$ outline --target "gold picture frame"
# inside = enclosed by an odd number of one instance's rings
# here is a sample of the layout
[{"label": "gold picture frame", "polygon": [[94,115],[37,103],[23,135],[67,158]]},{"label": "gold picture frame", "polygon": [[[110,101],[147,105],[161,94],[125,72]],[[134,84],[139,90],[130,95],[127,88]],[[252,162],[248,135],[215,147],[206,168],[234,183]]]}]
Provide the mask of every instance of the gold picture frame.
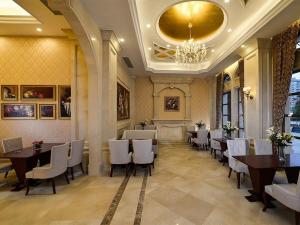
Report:
[{"label": "gold picture frame", "polygon": [[69,85],[58,85],[58,118],[62,120],[67,120],[71,119],[71,86]]},{"label": "gold picture frame", "polygon": [[18,101],[18,94],[19,90],[18,89],[18,85],[1,85],[1,100],[4,101]]},{"label": "gold picture frame", "polygon": [[39,119],[42,120],[55,120],[56,118],[56,104],[39,104]]},{"label": "gold picture frame", "polygon": [[23,101],[55,101],[56,99],[56,85],[21,85],[20,88],[20,99]]},{"label": "gold picture frame", "polygon": [[36,120],[37,118],[37,105],[34,103],[2,103],[1,106],[1,118],[4,120]]}]

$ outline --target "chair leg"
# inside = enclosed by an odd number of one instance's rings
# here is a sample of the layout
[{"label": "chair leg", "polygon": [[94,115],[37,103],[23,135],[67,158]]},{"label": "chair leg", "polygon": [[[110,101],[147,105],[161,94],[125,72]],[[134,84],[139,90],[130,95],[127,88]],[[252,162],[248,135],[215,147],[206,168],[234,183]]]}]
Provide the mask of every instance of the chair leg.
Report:
[{"label": "chair leg", "polygon": [[73,167],[69,168],[71,169],[71,176],[72,180],[74,180],[74,176]]},{"label": "chair leg", "polygon": [[127,177],[128,175],[128,168],[129,164],[126,164],[126,169],[125,167],[126,173],[125,171]]},{"label": "chair leg", "polygon": [[300,225],[300,212],[295,211],[295,225]]},{"label": "chair leg", "polygon": [[9,171],[6,171],[4,178],[7,178]]},{"label": "chair leg", "polygon": [[64,173],[65,177],[65,178],[68,184],[70,184],[70,181],[69,180],[67,171]]},{"label": "chair leg", "polygon": [[115,165],[111,164],[110,177],[112,177],[113,173],[114,166]]},{"label": "chair leg", "polygon": [[237,188],[240,189],[240,173],[238,172],[236,173],[237,177]]},{"label": "chair leg", "polygon": [[216,149],[214,149],[214,157],[216,160]]},{"label": "chair leg", "polygon": [[267,208],[268,202],[268,196],[266,192],[264,192],[263,195],[263,199],[264,207],[262,211],[265,212],[266,211],[268,207]]},{"label": "chair leg", "polygon": [[26,191],[25,195],[27,196],[28,195],[30,186],[29,185],[29,179],[26,179],[25,181],[26,187]]},{"label": "chair leg", "polygon": [[212,156],[213,150],[213,148],[210,148],[210,152]]},{"label": "chair leg", "polygon": [[53,178],[51,179],[52,183],[53,194],[56,194],[55,183],[55,179]]},{"label": "chair leg", "polygon": [[152,164],[153,170],[155,168],[154,164],[154,160],[153,160]]},{"label": "chair leg", "polygon": [[232,169],[233,168],[229,168],[229,173],[228,178],[230,178],[231,177]]},{"label": "chair leg", "polygon": [[136,164],[134,164],[134,176],[136,176]]},{"label": "chair leg", "polygon": [[149,170],[149,174],[151,177],[151,165],[150,164],[148,166]]},{"label": "chair leg", "polygon": [[85,174],[82,163],[81,161],[80,165],[80,169],[81,167],[82,174]]}]

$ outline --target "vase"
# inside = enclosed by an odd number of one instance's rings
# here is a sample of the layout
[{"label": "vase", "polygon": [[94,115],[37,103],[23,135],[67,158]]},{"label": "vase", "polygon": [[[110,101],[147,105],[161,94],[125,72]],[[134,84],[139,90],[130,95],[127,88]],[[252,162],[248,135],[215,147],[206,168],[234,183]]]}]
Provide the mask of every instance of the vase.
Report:
[{"label": "vase", "polygon": [[277,152],[278,158],[280,162],[284,162],[285,160],[285,156],[284,152],[285,146],[282,146],[278,145],[277,148]]}]

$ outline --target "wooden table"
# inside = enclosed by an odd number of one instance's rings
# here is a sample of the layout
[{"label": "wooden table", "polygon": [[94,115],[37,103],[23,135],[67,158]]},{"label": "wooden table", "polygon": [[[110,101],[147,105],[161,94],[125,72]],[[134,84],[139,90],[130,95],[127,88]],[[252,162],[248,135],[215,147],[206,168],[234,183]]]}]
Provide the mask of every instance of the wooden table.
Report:
[{"label": "wooden table", "polygon": [[39,159],[40,165],[42,165],[46,164],[50,162],[51,150],[53,146],[61,145],[63,143],[43,143],[40,150],[33,150],[33,147],[27,147],[13,152],[3,153],[0,157],[1,158],[6,158],[11,160],[12,166],[14,169],[16,173],[18,179],[18,183],[16,185],[12,190],[13,191],[18,191],[24,188],[25,186],[25,178],[26,180],[25,174],[36,166]]},{"label": "wooden table", "polygon": [[253,188],[253,190],[249,191],[252,195],[246,197],[250,202],[261,201],[263,196],[265,186],[272,184],[276,171],[279,167],[284,169],[289,183],[297,183],[300,167],[300,154],[292,154],[290,155],[286,155],[286,161],[283,163],[280,162],[277,155],[255,155],[237,156],[233,156],[234,158],[247,165],[248,167]]}]

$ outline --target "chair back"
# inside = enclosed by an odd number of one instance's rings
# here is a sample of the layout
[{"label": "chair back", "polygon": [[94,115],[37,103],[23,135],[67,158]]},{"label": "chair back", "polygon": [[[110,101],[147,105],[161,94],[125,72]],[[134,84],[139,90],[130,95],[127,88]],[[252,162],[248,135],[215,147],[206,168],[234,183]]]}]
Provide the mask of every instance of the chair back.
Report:
[{"label": "chair back", "polygon": [[300,196],[300,174],[299,172],[298,178],[296,190],[296,194],[299,198]]},{"label": "chair back", "polygon": [[273,154],[272,145],[270,142],[264,139],[256,139],[254,140],[254,144],[255,154],[258,155],[271,155]]},{"label": "chair back", "polygon": [[195,126],[187,126],[187,131],[195,131]]},{"label": "chair back", "polygon": [[3,152],[6,153],[15,151],[20,150],[24,149],[23,148],[22,137],[15,137],[17,138],[13,138],[3,139],[2,142]]},{"label": "chair back", "polygon": [[76,140],[71,142],[71,147],[70,156],[68,160],[68,167],[72,167],[81,163],[82,161],[84,146],[84,140]]},{"label": "chair back", "polygon": [[216,138],[222,138],[223,134],[223,133],[222,129],[217,129],[215,130],[211,130],[210,133],[211,139]]},{"label": "chair back", "polygon": [[146,125],[144,128],[144,130],[156,130],[156,126],[154,125]]},{"label": "chair back", "polygon": [[129,140],[121,140],[111,139],[109,140],[110,158],[111,164],[126,164],[130,162],[130,159],[128,155],[129,151]]},{"label": "chair back", "polygon": [[229,167],[235,169],[236,164],[236,160],[231,156],[243,156],[247,154],[247,140],[245,139],[235,139],[233,140],[227,140],[227,144],[229,160]]},{"label": "chair back", "polygon": [[53,146],[51,152],[51,161],[50,159],[51,168],[53,176],[57,176],[63,173],[67,170],[67,166],[69,147],[69,143],[68,143],[61,145],[57,146]]},{"label": "chair back", "polygon": [[154,154],[152,150],[152,140],[150,139],[146,140],[133,140],[133,148],[134,152],[133,155],[133,159],[134,163],[141,164],[148,164],[153,162],[154,158]]},{"label": "chair back", "polygon": [[202,144],[207,144],[208,142],[208,130],[204,129],[201,129],[197,131],[197,137],[198,141]]},{"label": "chair back", "polygon": [[140,125],[135,125],[134,129],[137,130],[143,130],[143,129],[142,125],[138,124]]}]

